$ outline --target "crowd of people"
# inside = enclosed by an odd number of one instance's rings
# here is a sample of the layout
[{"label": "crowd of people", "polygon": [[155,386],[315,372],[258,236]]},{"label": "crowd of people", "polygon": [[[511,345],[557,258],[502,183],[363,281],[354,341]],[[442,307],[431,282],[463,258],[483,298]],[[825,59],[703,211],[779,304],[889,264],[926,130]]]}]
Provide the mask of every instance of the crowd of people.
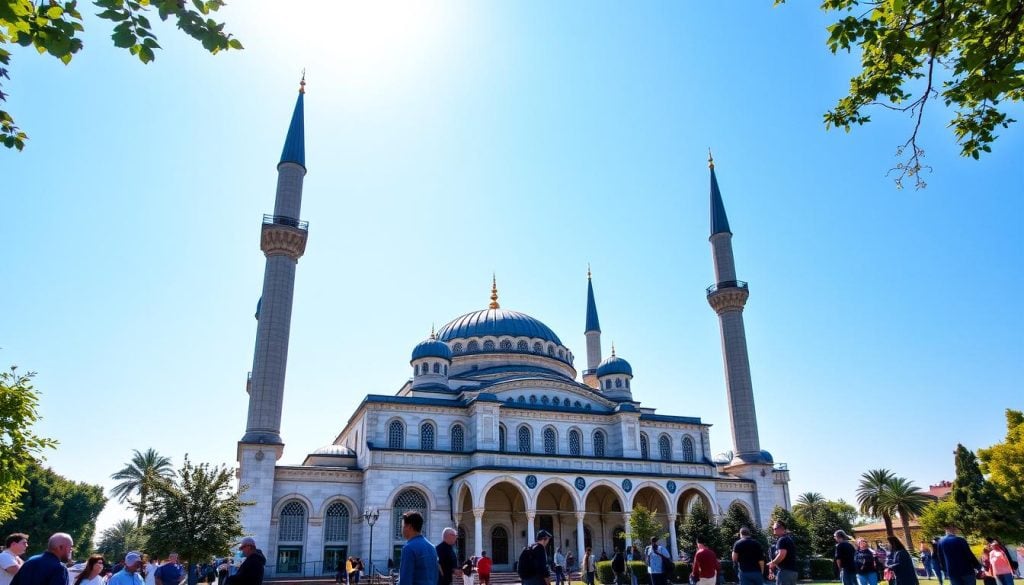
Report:
[{"label": "crowd of people", "polygon": [[0,585],[196,585],[200,583],[224,585],[262,585],[266,559],[252,538],[242,538],[239,548],[245,559],[238,565],[230,558],[204,563],[180,563],[178,553],[172,552],[162,559],[131,550],[112,564],[101,554],[92,554],[84,561],[73,561],[74,541],[67,533],[56,533],[48,538],[46,550],[27,559],[23,558],[29,546],[29,534],[13,533],[7,537],[0,555]]}]

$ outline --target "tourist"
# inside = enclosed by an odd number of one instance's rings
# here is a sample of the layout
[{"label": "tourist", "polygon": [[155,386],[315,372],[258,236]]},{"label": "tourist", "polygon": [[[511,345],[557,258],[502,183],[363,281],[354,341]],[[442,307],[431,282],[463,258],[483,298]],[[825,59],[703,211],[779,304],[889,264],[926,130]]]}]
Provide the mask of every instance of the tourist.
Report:
[{"label": "tourist", "polygon": [[615,582],[618,585],[626,585],[627,581],[626,576],[626,566],[625,555],[619,547],[615,547],[613,556],[611,560],[611,567],[614,574]]},{"label": "tourist", "polygon": [[6,538],[5,547],[0,554],[0,585],[9,585],[14,577],[25,561],[21,558],[25,553],[29,545],[28,535],[23,533],[13,533]]},{"label": "tourist", "polygon": [[773,558],[768,564],[769,569],[774,569],[775,576],[777,585],[796,585],[798,576],[796,547],[794,542],[785,522],[777,519],[773,524],[772,529],[777,540],[773,548]]},{"label": "tourist", "polygon": [[160,565],[155,557],[149,557],[149,555],[143,555],[144,561],[143,573],[144,575],[144,581],[145,585],[156,585],[156,576],[155,574]]},{"label": "tourist", "polygon": [[474,585],[474,566],[472,557],[468,557],[462,565],[461,568],[462,573],[463,585]]},{"label": "tourist", "polygon": [[977,573],[982,567],[965,539],[957,535],[956,526],[946,526],[945,536],[939,540],[938,548],[935,555],[942,555],[944,568],[948,579],[952,585],[975,585]]},{"label": "tourist", "polygon": [[[635,543],[630,548],[630,552],[627,556],[627,561],[643,562],[643,557],[641,551]],[[630,585],[638,585],[638,577],[635,571],[627,563],[627,569],[630,576]]]},{"label": "tourist", "polygon": [[762,546],[751,535],[749,527],[742,527],[739,532],[739,540],[733,544],[731,557],[736,566],[740,585],[763,585],[764,581],[763,573],[764,567],[764,552]]},{"label": "tourist", "polygon": [[489,585],[493,561],[487,555],[487,551],[482,551],[480,557],[477,561],[476,568],[479,579],[481,585]]},{"label": "tourist", "polygon": [[10,585],[68,585],[69,579],[65,563],[71,560],[71,554],[74,546],[72,537],[65,533],[56,533],[48,539],[47,550],[26,560],[14,575]]},{"label": "tourist", "polygon": [[834,549],[834,561],[839,571],[840,581],[843,585],[857,585],[856,569],[854,559],[855,549],[850,540],[850,536],[841,529],[835,531],[834,536],[836,543]]},{"label": "tourist", "polygon": [[542,529],[537,534],[536,542],[531,545],[521,553],[517,566],[517,571],[522,581],[522,585],[550,585],[550,573],[547,559],[546,548],[552,537],[552,533]]},{"label": "tourist", "polygon": [[245,557],[245,558],[234,574],[229,574],[225,585],[262,585],[266,561],[264,554],[257,548],[255,540],[251,537],[245,537],[240,541],[239,549]]},{"label": "tourist", "polygon": [[422,535],[423,519],[422,515],[416,511],[409,511],[402,514],[402,536],[406,539],[406,543],[403,547],[400,559],[399,582],[405,585],[437,585],[439,578],[438,554],[435,547]]},{"label": "tourist", "polygon": [[[135,551],[130,551],[125,556],[122,570],[113,575],[109,581],[109,585],[144,585],[144,581],[140,573],[142,566],[142,557],[140,553]],[[178,585],[177,582],[164,581],[165,585]],[[160,585],[160,575],[157,575],[157,583]],[[171,557],[169,555],[169,563]]]},{"label": "tourist", "polygon": [[183,567],[179,562],[179,556],[177,552],[171,552],[167,557],[165,562],[156,569],[154,576],[156,585],[179,585],[183,580],[185,572]]},{"label": "tourist", "polygon": [[859,585],[878,585],[878,575],[876,563],[875,554],[868,546],[867,540],[863,538],[857,538],[857,549],[854,555],[854,565]]},{"label": "tourist", "polygon": [[451,585],[458,569],[458,562],[454,547],[458,535],[456,529],[447,526],[442,532],[442,542],[436,546],[436,551],[440,568],[440,576],[438,581],[438,585]]},{"label": "tourist", "polygon": [[703,536],[697,535],[696,540],[697,551],[693,558],[693,562],[691,576],[691,581],[695,580],[696,585],[716,585],[717,581],[717,577],[720,565],[715,551],[708,547]]},{"label": "tourist", "polygon": [[991,574],[997,581],[999,585],[1013,585],[1013,561],[1008,551],[998,539],[989,537],[986,539],[989,544],[990,549],[989,558],[989,563],[991,570]]},{"label": "tourist", "polygon": [[895,585],[918,585],[916,569],[912,558],[909,552],[904,546],[901,540],[894,536],[889,536],[887,539],[890,546],[890,554],[886,565],[893,573]]},{"label": "tourist", "polygon": [[102,573],[105,566],[104,557],[98,553],[90,556],[73,582],[74,585],[104,585]]},{"label": "tourist", "polygon": [[650,543],[645,550],[645,560],[650,577],[651,585],[665,585],[667,577],[666,566],[666,561],[671,562],[671,558],[667,549],[663,546],[658,544],[658,537],[653,535],[650,539]]},{"label": "tourist", "polygon": [[558,547],[554,555],[553,561],[553,565],[555,576],[555,585],[562,585],[565,580],[566,556],[565,556],[561,547]]},{"label": "tourist", "polygon": [[878,578],[880,582],[883,578],[886,564],[888,556],[888,552],[881,542],[876,541],[875,553],[876,565],[879,574]]},{"label": "tourist", "polygon": [[933,572],[931,553],[928,547],[925,543],[922,543],[919,551],[919,555],[924,571],[924,577],[927,579],[931,579]]},{"label": "tourist", "polygon": [[931,552],[932,550],[932,567],[936,575],[939,585],[943,585],[943,576],[945,572],[945,567],[943,555],[940,552],[938,547],[940,539],[936,536],[932,541]]},{"label": "tourist", "polygon": [[576,559],[574,553],[571,551],[566,554],[566,579],[570,584],[572,580],[572,573],[575,569]]},{"label": "tourist", "polygon": [[[364,564],[361,559],[361,557],[355,557],[354,561],[354,585],[358,585],[361,579],[361,577],[365,568]],[[350,585],[353,585],[353,583],[350,582]]]},{"label": "tourist", "polygon": [[596,570],[596,564],[591,547],[586,547],[582,562],[581,563],[581,581],[586,585],[594,585],[594,577]]}]

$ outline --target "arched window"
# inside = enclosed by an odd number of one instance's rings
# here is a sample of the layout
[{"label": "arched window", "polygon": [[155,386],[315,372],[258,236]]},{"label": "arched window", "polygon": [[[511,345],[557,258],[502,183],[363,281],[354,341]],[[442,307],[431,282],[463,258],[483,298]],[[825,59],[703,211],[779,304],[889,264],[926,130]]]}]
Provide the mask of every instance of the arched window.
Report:
[{"label": "arched window", "polygon": [[487,351],[492,351],[495,349],[495,345],[493,341],[491,340],[486,340],[483,345],[484,350]]},{"label": "arched window", "polygon": [[499,426],[499,441],[498,450],[501,452],[507,452],[506,433],[506,428],[503,424]]},{"label": "arched window", "polygon": [[543,347],[541,343],[536,341],[533,345],[533,352],[536,353],[542,353],[543,351]]},{"label": "arched window", "polygon": [[611,379],[606,379],[605,382],[605,388],[607,389],[611,389],[612,385],[612,383]]},{"label": "arched window", "polygon": [[[445,365],[443,367],[443,373],[444,375],[448,375],[448,367],[449,366]],[[628,386],[628,379],[627,381],[627,388]]]},{"label": "arched window", "polygon": [[507,351],[512,350],[513,345],[512,344],[511,340],[505,339],[501,340],[501,341],[499,346],[501,350]]},{"label": "arched window", "polygon": [[625,380],[625,386],[627,389],[630,388],[630,380],[631,379],[627,378]]},{"label": "arched window", "polygon": [[423,533],[429,534],[427,526],[429,516],[427,508],[427,501],[424,495],[415,489],[407,489],[399,494],[395,499],[393,506],[394,513],[393,526],[393,539],[404,543],[405,539],[402,536],[402,516],[405,512],[412,511],[417,511],[421,513],[424,519]]},{"label": "arched window", "polygon": [[649,440],[646,433],[640,433],[640,444],[641,458],[646,460],[650,458]]},{"label": "arched window", "polygon": [[464,350],[463,344],[461,342],[457,342],[452,346],[453,353],[459,354],[463,352]]},{"label": "arched window", "polygon": [[438,374],[436,373],[440,373],[440,369],[441,365],[440,363],[434,363],[433,366],[433,373]]},{"label": "arched window", "polygon": [[456,546],[458,553],[458,559],[461,564],[466,561],[466,549],[467,533],[464,526],[460,525],[457,530],[457,541]]},{"label": "arched window", "polygon": [[556,454],[557,450],[556,443],[557,443],[556,434],[553,428],[548,427],[543,430],[544,452],[547,454]]},{"label": "arched window", "polygon": [[564,359],[565,356],[564,351],[565,350],[559,349],[558,348],[557,354],[560,359]]},{"label": "arched window", "polygon": [[467,350],[469,352],[475,352],[479,351],[479,345],[478,341],[474,340],[473,340],[468,343]]},{"label": "arched window", "polygon": [[324,529],[324,540],[328,543],[346,543],[349,539],[350,515],[347,506],[339,501],[329,506],[325,514]]},{"label": "arched window", "polygon": [[683,455],[683,460],[687,462],[695,462],[694,449],[694,442],[689,436],[685,436],[682,441]]},{"label": "arched window", "polygon": [[529,399],[530,404],[535,404],[537,403],[537,399],[536,395],[531,395]]},{"label": "arched window", "polygon": [[542,396],[541,401],[542,404],[544,405],[548,405],[550,401],[549,397],[545,395],[546,396]]},{"label": "arched window", "polygon": [[451,450],[454,452],[460,452],[464,451],[465,432],[464,427],[460,424],[455,424],[451,430]]},{"label": "arched window", "polygon": [[659,439],[659,447],[660,455],[661,459],[666,461],[671,460],[671,444],[670,440],[667,435],[662,435]]},{"label": "arched window", "polygon": [[618,388],[622,388],[623,385],[622,380],[621,378],[616,378],[615,381],[615,387]]},{"label": "arched window", "polygon": [[593,436],[593,443],[594,455],[598,457],[605,457],[605,435],[603,431],[597,429]]},{"label": "arched window", "polygon": [[582,405],[580,401],[578,400],[574,402],[574,407],[578,408],[582,408]]},{"label": "arched window", "polygon": [[524,340],[519,340],[517,343],[517,351],[528,351],[529,347],[528,342]]},{"label": "arched window", "polygon": [[435,446],[435,428],[433,424],[428,422],[421,425],[420,430],[420,448],[426,450],[433,450]]},{"label": "arched window", "polygon": [[292,500],[286,504],[281,510],[279,517],[279,531],[278,542],[300,543],[304,540],[306,525],[306,508],[300,501]]},{"label": "arched window", "polygon": [[517,403],[518,403],[522,404],[525,403],[525,397],[521,395],[517,398]]},{"label": "arched window", "polygon": [[578,456],[581,454],[581,438],[580,433],[577,429],[572,429],[569,433],[569,451],[571,455]]},{"label": "arched window", "polygon": [[547,347],[547,353],[548,355],[553,357],[555,354],[555,350],[553,345],[549,344]]},{"label": "arched window", "polygon": [[531,433],[529,427],[525,425],[523,425],[518,428],[517,434],[518,440],[518,451],[521,453],[531,453]]},{"label": "arched window", "polygon": [[552,400],[553,405],[555,406],[559,406],[560,404],[560,398],[556,396]]},{"label": "arched window", "polygon": [[491,547],[493,560],[491,561],[495,564],[503,565],[509,563],[509,541],[507,531],[502,526],[495,526],[491,532]]},{"label": "arched window", "polygon": [[405,431],[404,424],[398,420],[394,420],[389,424],[388,437],[388,446],[392,449],[400,449],[404,448],[404,439]]}]

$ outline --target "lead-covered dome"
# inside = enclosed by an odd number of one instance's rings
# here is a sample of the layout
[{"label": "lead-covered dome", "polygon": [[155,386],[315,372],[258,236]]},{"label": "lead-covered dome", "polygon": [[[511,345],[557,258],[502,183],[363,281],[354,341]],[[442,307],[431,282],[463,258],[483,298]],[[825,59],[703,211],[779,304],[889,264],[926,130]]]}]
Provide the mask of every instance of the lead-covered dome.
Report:
[{"label": "lead-covered dome", "polygon": [[624,359],[615,355],[613,350],[612,356],[602,361],[597,369],[596,374],[599,378],[608,375],[616,375],[614,374],[633,376],[631,365]]},{"label": "lead-covered dome", "polygon": [[442,327],[437,334],[438,339],[442,341],[449,341],[461,338],[484,337],[489,336],[498,337],[503,336],[537,338],[557,344],[563,345],[557,335],[547,326],[540,321],[526,314],[501,308],[490,308],[465,314],[453,320]]},{"label": "lead-covered dome", "polygon": [[452,358],[452,352],[448,345],[442,341],[437,340],[433,335],[432,337],[416,345],[412,352],[410,361],[414,361],[419,359],[432,357],[446,360],[450,362]]}]

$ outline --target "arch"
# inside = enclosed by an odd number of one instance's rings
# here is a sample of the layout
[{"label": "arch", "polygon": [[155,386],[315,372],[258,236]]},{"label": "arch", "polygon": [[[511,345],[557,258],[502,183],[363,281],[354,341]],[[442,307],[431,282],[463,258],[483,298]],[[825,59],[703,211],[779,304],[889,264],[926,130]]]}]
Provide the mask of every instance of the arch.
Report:
[{"label": "arch", "polygon": [[568,434],[569,452],[570,455],[579,456],[582,452],[582,432],[576,427],[570,429]]},{"label": "arch", "polygon": [[296,498],[292,498],[284,503],[277,515],[278,519],[278,543],[303,543],[305,539],[310,507],[306,505],[303,501]]},{"label": "arch", "polygon": [[420,424],[420,450],[434,450],[436,443],[436,425],[431,421],[426,421]]},{"label": "arch", "polygon": [[385,500],[392,509],[396,499],[399,494],[408,490],[415,490],[420,492],[426,497],[428,509],[432,510],[437,508],[436,500],[433,493],[430,488],[422,483],[414,481],[409,482],[404,482],[394,488]]},{"label": "arch", "polygon": [[423,533],[429,533],[429,524],[430,510],[434,508],[430,496],[430,491],[416,485],[404,484],[398,487],[399,491],[390,498],[393,520],[392,541],[404,541],[402,534],[402,514],[411,510],[420,511],[424,519]]},{"label": "arch", "polygon": [[700,499],[705,506],[710,516],[714,518],[719,515],[717,506],[715,500],[711,494],[703,485],[696,483],[688,483],[679,487],[676,508],[677,513],[683,516],[687,515],[695,500],[695,498]]},{"label": "arch", "polygon": [[603,430],[598,429],[594,431],[592,438],[593,450],[593,455],[596,457],[605,457],[605,450],[606,436]]},{"label": "arch", "polygon": [[668,461],[672,461],[672,449],[670,437],[666,434],[660,435],[658,440],[659,450],[659,455],[661,460]]},{"label": "arch", "polygon": [[495,347],[495,344],[493,340],[488,339],[484,341],[483,346],[483,350],[486,351],[494,351]]},{"label": "arch", "polygon": [[434,374],[439,374],[440,372],[440,364],[439,362],[435,362],[432,369]]},{"label": "arch", "polygon": [[[648,480],[640,482],[634,486],[630,503],[630,510],[634,509],[638,504],[645,504],[644,500],[650,503],[650,494],[655,494],[660,496],[660,500],[658,510],[658,514],[667,514],[671,508],[672,497],[663,486],[653,481]],[[643,499],[640,495],[644,495]],[[649,508],[651,507],[644,505]]]},{"label": "arch", "polygon": [[349,509],[350,513],[360,510],[353,500],[347,496],[343,495],[334,495],[334,496],[327,497],[316,514],[320,517],[324,517],[328,508],[332,505],[338,503],[342,503]]},{"label": "arch", "polygon": [[304,495],[296,492],[292,492],[279,498],[273,509],[272,516],[275,517],[279,516],[285,504],[289,503],[292,500],[300,500],[306,507],[306,509],[310,511],[314,509],[311,501]]},{"label": "arch", "polygon": [[347,543],[350,538],[352,516],[349,508],[344,501],[335,499],[333,503],[327,507],[323,515],[323,530],[325,543]]},{"label": "arch", "polygon": [[529,425],[523,423],[517,429],[517,451],[521,453],[532,453],[532,430]]},{"label": "arch", "polygon": [[[454,508],[452,513],[456,515],[471,510],[475,501],[472,486],[467,480],[463,479],[453,485],[453,491],[456,495],[453,501]],[[469,506],[463,506],[462,504],[467,497],[469,500]]]},{"label": "arch", "polygon": [[450,434],[450,446],[452,452],[463,452],[465,449],[465,427],[460,423],[456,423],[451,426],[449,434]]},{"label": "arch", "polygon": [[535,489],[532,501],[530,499],[530,505],[534,510],[538,510],[538,502],[541,496],[546,489],[556,486],[563,488],[568,495],[573,507],[573,511],[580,511],[582,506],[578,492],[570,482],[560,477],[551,477],[539,483]]},{"label": "arch", "polygon": [[479,342],[475,339],[468,342],[467,348],[467,352],[478,352],[480,348]]},{"label": "arch", "polygon": [[737,505],[741,506],[755,523],[759,523],[758,522],[755,517],[752,507],[746,502],[737,498],[731,501],[729,505],[726,507],[726,511],[733,506]]},{"label": "arch", "polygon": [[511,476],[500,476],[492,479],[480,489],[478,495],[474,497],[474,502],[478,502],[482,506],[485,504],[487,496],[492,489],[500,484],[507,484],[514,488],[525,504],[530,502],[529,492],[525,485],[520,482],[518,478]]},{"label": "arch", "polygon": [[580,497],[583,502],[587,502],[587,500],[594,491],[603,487],[609,488],[618,498],[623,503],[627,501],[627,496],[622,490],[620,486],[615,483],[611,480],[605,479],[597,479],[592,481],[581,494]]},{"label": "arch", "polygon": [[405,444],[405,424],[400,418],[395,418],[389,421],[387,428],[388,430],[388,447],[392,449],[403,449]]},{"label": "arch", "polygon": [[682,442],[683,461],[688,462],[695,462],[695,451],[693,438],[688,435],[684,435]]},{"label": "arch", "polygon": [[503,524],[496,524],[491,528],[490,539],[490,549],[493,563],[500,565],[509,564],[511,560],[509,552],[509,546],[510,542],[508,529]]},{"label": "arch", "polygon": [[513,347],[512,341],[508,339],[502,339],[499,344],[499,348],[504,351],[511,351]]},{"label": "arch", "polygon": [[557,433],[554,427],[549,425],[542,430],[544,454],[557,454]]},{"label": "arch", "polygon": [[523,340],[519,340],[516,346],[518,351],[526,352],[529,351],[529,345],[527,341]]},{"label": "arch", "polygon": [[452,347],[452,352],[456,354],[460,354],[463,353],[464,349],[463,344],[460,342],[456,342]]}]

